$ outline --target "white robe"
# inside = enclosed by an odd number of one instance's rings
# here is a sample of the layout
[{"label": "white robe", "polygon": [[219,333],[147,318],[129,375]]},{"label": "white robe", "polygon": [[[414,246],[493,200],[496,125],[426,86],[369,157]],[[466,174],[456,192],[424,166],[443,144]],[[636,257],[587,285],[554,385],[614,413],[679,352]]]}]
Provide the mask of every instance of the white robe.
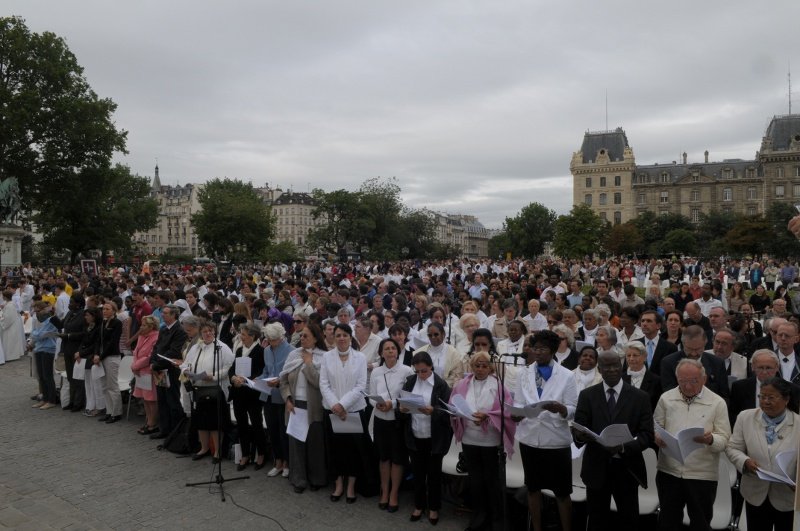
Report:
[{"label": "white robe", "polygon": [[14,304],[9,302],[5,304],[0,315],[0,339],[2,343],[6,361],[13,361],[19,359],[24,354],[25,348],[25,339],[22,319],[18,312]]}]

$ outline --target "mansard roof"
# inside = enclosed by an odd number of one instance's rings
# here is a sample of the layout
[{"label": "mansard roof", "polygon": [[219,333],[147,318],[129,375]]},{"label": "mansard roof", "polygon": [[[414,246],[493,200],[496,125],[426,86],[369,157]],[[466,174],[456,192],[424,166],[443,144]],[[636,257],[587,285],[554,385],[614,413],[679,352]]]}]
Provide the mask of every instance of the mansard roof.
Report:
[{"label": "mansard roof", "polygon": [[623,129],[619,127],[613,131],[585,132],[584,139],[581,148],[583,163],[588,163],[595,160],[600,150],[605,150],[609,157],[610,162],[623,160],[625,148],[629,146],[626,134]]},{"label": "mansard roof", "polygon": [[771,140],[771,150],[782,151],[788,150],[792,141],[800,141],[800,115],[796,114],[789,114],[791,115],[774,116],[766,130],[765,139]]}]

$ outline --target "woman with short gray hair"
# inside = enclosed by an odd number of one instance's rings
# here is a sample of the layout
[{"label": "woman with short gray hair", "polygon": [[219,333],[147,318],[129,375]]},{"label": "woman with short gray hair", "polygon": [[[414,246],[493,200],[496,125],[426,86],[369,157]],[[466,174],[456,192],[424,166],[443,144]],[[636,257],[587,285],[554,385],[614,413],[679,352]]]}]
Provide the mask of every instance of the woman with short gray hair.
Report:
[{"label": "woman with short gray hair", "polygon": [[279,391],[279,377],[288,356],[294,349],[286,340],[284,326],[277,322],[266,324],[262,330],[268,345],[264,351],[264,368],[260,378],[266,379],[271,378],[267,383],[272,389],[270,393],[261,393],[261,400],[265,402],[264,411],[275,462],[275,466],[267,473],[270,478],[281,474],[285,477],[289,478],[289,462],[288,437],[286,433],[285,410],[285,402]]},{"label": "woman with short gray hair", "polygon": [[[253,323],[245,323],[239,326],[239,335],[241,343],[236,350],[234,363],[228,373],[232,386],[229,393],[233,406],[234,415],[236,420],[241,448],[241,458],[237,465],[237,471],[243,470],[255,455],[255,470],[260,470],[264,465],[264,461],[267,449],[267,436],[264,427],[262,404],[260,400],[260,392],[250,388],[246,384],[246,378],[253,379],[260,376],[264,368],[264,351],[259,341],[261,334],[261,327]],[[239,359],[249,358],[250,370],[237,369],[237,364],[242,365],[246,364]]]}]

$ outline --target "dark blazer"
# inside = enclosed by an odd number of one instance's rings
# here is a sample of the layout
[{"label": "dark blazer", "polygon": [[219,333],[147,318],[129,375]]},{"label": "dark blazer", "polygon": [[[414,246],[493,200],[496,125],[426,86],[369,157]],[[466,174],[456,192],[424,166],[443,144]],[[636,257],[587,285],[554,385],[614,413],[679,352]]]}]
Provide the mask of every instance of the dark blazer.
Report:
[{"label": "dark blazer", "polygon": [[[609,416],[603,382],[585,389],[579,394],[574,421],[598,433],[611,424],[627,424],[635,440],[624,445],[624,452],[620,454],[624,465],[638,484],[647,489],[646,467],[641,453],[654,442],[654,428],[650,397],[644,392],[624,382],[619,395],[613,415]],[[608,470],[611,460],[615,458],[599,444],[590,442],[586,448],[582,464],[581,477],[588,488],[602,489],[607,487]]]},{"label": "dark blazer", "polygon": [[[706,371],[707,379],[705,386],[706,387],[721,397],[727,402],[729,398],[729,390],[727,373],[725,367],[724,361],[714,355],[704,352],[701,357],[700,360]],[[663,393],[678,386],[675,372],[676,368],[680,360],[687,357],[684,351],[681,350],[668,356],[662,360],[660,376]]]},{"label": "dark blazer", "polygon": [[564,359],[561,363],[562,366],[570,370],[575,370],[578,366],[579,357],[579,353],[573,348],[567,358]]},{"label": "dark blazer", "polygon": [[222,343],[226,344],[229,348],[233,349],[233,343],[234,335],[231,331],[233,314],[231,314],[225,319],[223,319],[219,326],[220,326],[219,338]]},{"label": "dark blazer", "polygon": [[[265,364],[264,351],[263,347],[257,342],[248,356],[251,358],[251,373],[246,377],[253,379],[260,377],[263,372]],[[229,401],[243,402],[260,401],[260,392],[245,386],[237,388],[231,384],[229,391]],[[235,362],[230,367],[228,375],[231,379],[235,374]],[[235,354],[235,358],[241,358],[244,347],[239,347]]]},{"label": "dark blazer", "polygon": [[86,323],[84,317],[84,312],[82,310],[75,312],[70,310],[62,321],[55,317],[51,318],[51,322],[58,328],[62,330],[63,335],[61,345],[61,351],[66,356],[73,357],[75,353],[79,351],[83,339],[86,332]]},{"label": "dark blazer", "polygon": [[165,326],[160,327],[159,335],[150,358],[150,364],[154,370],[163,370],[168,369],[171,371],[180,372],[173,365],[158,357],[157,354],[173,359],[178,360],[182,359],[182,350],[187,338],[186,334],[180,323],[176,321],[170,329]]},{"label": "dark blazer", "polygon": [[80,344],[79,351],[81,358],[89,360],[88,359],[99,353],[100,328],[103,323],[96,323],[92,329],[90,330],[86,328]]},{"label": "dark blazer", "polygon": [[[678,351],[678,347],[661,336],[655,348],[652,362],[648,369],[657,375],[660,374],[661,361],[666,357],[671,354]],[[647,339],[643,337],[642,338],[638,338],[635,340],[647,345]]]},{"label": "dark blazer", "polygon": [[[741,411],[758,407],[755,396],[756,388],[756,376],[751,377],[733,382],[730,392],[730,398],[728,411],[732,427],[738,415]],[[791,384],[791,394],[788,409],[796,413],[800,410],[800,385],[795,384]]]},{"label": "dark blazer", "polygon": [[[453,435],[449,414],[443,410],[441,401],[448,403],[451,390],[445,381],[438,375],[433,373],[434,385],[431,395],[431,403],[433,410],[431,417],[431,454],[444,455],[448,453]],[[411,415],[398,412],[396,414],[404,424],[406,445],[410,451],[416,449],[412,425]],[[417,374],[408,377],[403,387],[405,391],[412,392],[417,380]]]},{"label": "dark blazer", "polygon": [[122,330],[122,324],[115,316],[109,320],[102,322],[100,326],[100,358],[104,359],[108,357],[121,357],[120,344],[119,346]]},{"label": "dark blazer", "polygon": [[[651,404],[651,409],[654,411],[662,392],[660,377],[651,371],[646,369],[639,389],[649,395]],[[631,377],[625,372],[622,377],[623,381],[629,384],[631,383]]]},{"label": "dark blazer", "polygon": [[[753,354],[756,350],[763,349],[767,349],[777,353],[777,349],[774,349],[773,346],[772,336],[767,332],[764,336],[757,339],[750,344],[749,349]],[[800,343],[796,343],[794,346],[794,351],[796,356],[800,356]]]}]

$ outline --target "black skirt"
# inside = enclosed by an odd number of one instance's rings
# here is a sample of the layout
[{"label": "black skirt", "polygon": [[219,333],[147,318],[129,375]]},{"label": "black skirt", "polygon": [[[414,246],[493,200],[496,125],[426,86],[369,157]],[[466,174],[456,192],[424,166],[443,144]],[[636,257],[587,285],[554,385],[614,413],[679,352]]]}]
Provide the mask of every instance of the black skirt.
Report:
[{"label": "black skirt", "polygon": [[408,451],[405,444],[404,431],[401,421],[395,420],[387,420],[375,417],[373,427],[374,442],[376,447],[379,461],[391,461],[392,464],[400,465],[404,465],[408,463]]},{"label": "black skirt", "polygon": [[193,401],[191,421],[196,430],[209,431],[226,430],[230,423],[230,409],[228,403],[222,400],[214,399]]}]

